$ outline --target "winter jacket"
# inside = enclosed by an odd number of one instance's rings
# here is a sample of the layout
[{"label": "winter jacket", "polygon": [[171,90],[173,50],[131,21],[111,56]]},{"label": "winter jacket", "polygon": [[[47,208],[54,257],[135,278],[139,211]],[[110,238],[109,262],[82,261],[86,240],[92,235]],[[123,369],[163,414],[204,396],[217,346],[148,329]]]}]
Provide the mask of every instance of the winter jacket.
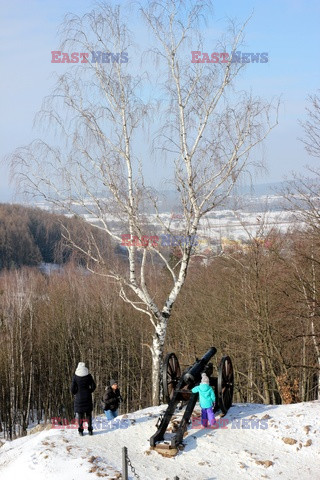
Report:
[{"label": "winter jacket", "polygon": [[199,393],[199,397],[200,405],[201,408],[208,408],[212,407],[214,402],[215,402],[215,394],[212,387],[210,385],[203,383],[200,384],[192,389],[192,393]]},{"label": "winter jacket", "polygon": [[103,397],[104,405],[104,410],[108,410],[115,411],[118,409],[119,405],[123,400],[121,396],[120,392],[118,388],[115,390],[112,389],[111,386],[108,386],[105,392]]},{"label": "winter jacket", "polygon": [[93,409],[92,397],[92,393],[96,389],[96,385],[90,373],[89,375],[82,376],[74,375],[72,382],[71,389],[72,394],[75,395],[74,406],[74,411],[77,413],[91,413]]}]

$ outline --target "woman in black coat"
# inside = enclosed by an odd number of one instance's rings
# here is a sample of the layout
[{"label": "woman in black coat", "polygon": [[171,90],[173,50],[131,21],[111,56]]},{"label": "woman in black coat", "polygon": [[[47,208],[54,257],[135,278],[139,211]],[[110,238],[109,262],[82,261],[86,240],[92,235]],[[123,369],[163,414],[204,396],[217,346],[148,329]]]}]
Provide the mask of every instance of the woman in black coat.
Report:
[{"label": "woman in black coat", "polygon": [[117,382],[116,380],[112,379],[110,382],[110,386],[107,386],[103,399],[104,403],[104,411],[106,416],[108,420],[112,420],[118,416],[118,409],[119,405],[123,400],[120,393]]},{"label": "woman in black coat", "polygon": [[83,362],[79,362],[79,363],[72,380],[71,391],[73,395],[75,395],[74,405],[74,409],[79,426],[78,431],[80,435],[83,435],[83,426],[84,418],[86,417],[88,424],[88,429],[89,435],[93,435],[92,422],[92,412],[93,408],[92,397],[92,393],[96,389],[96,385],[90,373],[89,375],[88,369]]}]

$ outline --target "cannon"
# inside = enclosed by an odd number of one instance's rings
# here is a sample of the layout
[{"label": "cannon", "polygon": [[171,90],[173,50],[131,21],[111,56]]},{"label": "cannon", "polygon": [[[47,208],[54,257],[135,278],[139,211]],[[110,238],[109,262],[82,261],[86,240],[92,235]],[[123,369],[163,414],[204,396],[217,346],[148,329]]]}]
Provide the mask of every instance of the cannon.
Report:
[{"label": "cannon", "polygon": [[223,356],[218,367],[218,377],[212,377],[213,369],[213,365],[210,361],[217,351],[216,347],[211,347],[204,355],[201,359],[196,359],[195,363],[187,368],[182,374],[178,359],[174,353],[170,353],[165,357],[163,367],[163,378],[162,378],[164,398],[168,405],[164,415],[160,416],[157,423],[157,431],[150,439],[150,446],[153,448],[160,446],[169,423],[179,403],[186,406],[184,413],[175,434],[171,438],[170,443],[161,444],[161,447],[177,449],[182,442],[184,434],[186,430],[196,403],[198,398],[198,394],[193,394],[191,390],[196,385],[200,383],[201,379],[201,375],[204,371],[209,378],[210,385],[214,388],[216,398],[216,402],[214,412],[221,411],[224,416],[232,405],[234,381],[233,366],[229,356]]}]

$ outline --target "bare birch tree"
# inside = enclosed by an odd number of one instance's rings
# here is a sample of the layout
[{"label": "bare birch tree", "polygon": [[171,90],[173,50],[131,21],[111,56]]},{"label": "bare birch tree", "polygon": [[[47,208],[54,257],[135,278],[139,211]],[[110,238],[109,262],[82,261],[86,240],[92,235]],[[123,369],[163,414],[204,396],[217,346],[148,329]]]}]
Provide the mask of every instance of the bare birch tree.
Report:
[{"label": "bare birch tree", "polygon": [[[294,174],[293,179],[287,184],[282,193],[287,203],[288,207],[293,213],[297,220],[303,227],[303,234],[307,235],[305,237],[303,272],[294,264],[295,273],[300,285],[303,295],[308,313],[307,317],[308,321],[305,331],[306,337],[311,336],[315,354],[318,369],[320,369],[320,345],[319,338],[320,332],[318,291],[317,286],[319,272],[318,271],[320,260],[319,256],[320,222],[320,168],[308,165],[306,168],[306,174]],[[306,108],[307,116],[305,121],[300,123],[304,131],[304,136],[300,139],[304,145],[306,150],[310,156],[320,159],[320,98],[319,93],[308,96],[308,104]],[[320,373],[317,373],[317,395],[320,399]],[[311,335],[308,334],[310,329]]]},{"label": "bare birch tree", "polygon": [[[251,163],[259,163],[256,157],[250,156],[252,149],[263,141],[277,122],[277,106],[254,97],[251,93],[235,91],[235,81],[243,66],[228,59],[221,63],[191,63],[191,50],[202,51],[203,43],[200,33],[203,18],[211,14],[206,2],[198,2],[162,0],[142,6],[139,11],[150,30],[153,42],[148,55],[139,52],[127,27],[130,21],[124,17],[127,9],[104,4],[84,16],[68,15],[63,25],[61,51],[92,52],[92,61],[74,65],[58,77],[55,91],[44,102],[39,118],[42,124],[48,119],[51,133],[53,124],[62,136],[53,147],[53,140],[37,140],[28,146],[17,150],[12,157],[13,169],[25,192],[40,195],[63,212],[71,214],[86,213],[87,220],[119,244],[122,232],[128,235],[126,264],[107,261],[91,235],[85,250],[66,229],[65,238],[87,255],[89,269],[114,280],[118,284],[120,297],[148,317],[154,329],[151,344],[152,364],[153,404],[159,403],[162,362],[167,325],[175,302],[184,284],[194,247],[194,239],[203,217],[225,201],[242,174],[247,171]],[[143,173],[150,151],[152,147],[156,157],[170,165],[172,182],[179,196],[182,219],[179,232],[159,211],[159,194],[148,188]],[[179,233],[185,241],[176,240],[182,256],[174,267],[170,264],[166,252],[153,237],[159,232],[173,236]],[[217,52],[237,51],[243,40],[245,24],[237,28],[233,26],[215,47]],[[156,285],[150,281],[147,268],[156,264],[158,282],[166,282],[166,299],[158,300]],[[150,141],[145,127],[151,123],[151,116],[157,132]],[[144,70],[139,67],[139,54]],[[152,215],[145,212],[152,206]],[[164,266],[169,275],[162,275]]]},{"label": "bare birch tree", "polygon": [[[289,205],[289,207],[295,214],[297,219],[304,222],[307,226],[311,227],[314,232],[319,233],[320,223],[320,169],[316,166],[306,165],[306,174],[293,174],[293,178],[287,184],[282,193]],[[304,145],[306,150],[310,156],[320,159],[320,90],[318,94],[309,95],[307,100],[308,102],[306,109],[307,116],[305,121],[300,123],[304,131],[304,135],[300,140]]]},{"label": "bare birch tree", "polygon": [[320,158],[320,89],[318,93],[308,96],[308,106],[306,107],[307,117],[305,121],[300,123],[304,131],[305,135],[301,140],[303,143],[308,153],[313,157]]}]

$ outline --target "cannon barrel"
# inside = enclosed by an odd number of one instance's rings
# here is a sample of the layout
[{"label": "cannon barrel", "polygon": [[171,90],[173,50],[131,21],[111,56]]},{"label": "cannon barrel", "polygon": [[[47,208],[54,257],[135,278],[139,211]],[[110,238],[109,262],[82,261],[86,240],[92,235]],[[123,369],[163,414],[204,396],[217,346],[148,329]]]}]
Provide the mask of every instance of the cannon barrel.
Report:
[{"label": "cannon barrel", "polygon": [[201,379],[201,373],[204,371],[205,367],[213,356],[216,354],[217,350],[215,347],[211,347],[205,354],[202,358],[196,361],[189,370],[184,376],[183,379],[186,384],[191,388],[197,383],[199,383]]}]

